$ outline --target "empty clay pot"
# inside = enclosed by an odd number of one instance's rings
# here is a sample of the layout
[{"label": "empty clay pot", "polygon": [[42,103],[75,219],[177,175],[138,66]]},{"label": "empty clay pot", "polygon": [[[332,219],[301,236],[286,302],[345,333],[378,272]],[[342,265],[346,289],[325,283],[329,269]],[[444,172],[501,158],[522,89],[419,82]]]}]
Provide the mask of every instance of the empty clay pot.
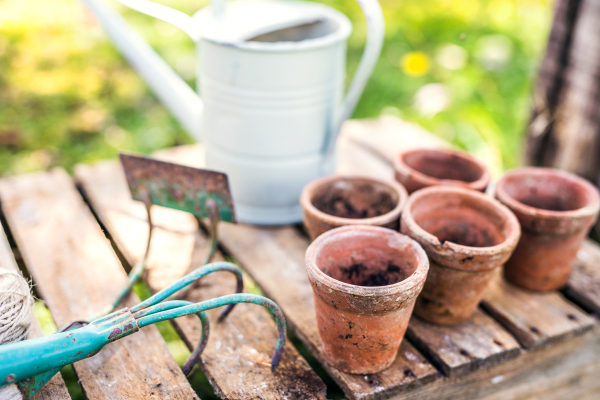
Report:
[{"label": "empty clay pot", "polygon": [[572,268],[572,264],[581,245],[598,216],[600,201],[597,189],[585,180],[569,173],[553,169],[527,167],[508,172],[498,183],[496,189],[496,197],[514,212],[522,226],[522,236],[514,254],[506,264],[504,273],[507,280],[517,285],[531,290],[542,291],[557,289],[568,281]]},{"label": "empty clay pot", "polygon": [[363,225],[382,226],[398,231],[400,214],[408,196],[407,191],[399,184],[395,182],[388,182],[368,177],[356,176],[327,176],[315,180],[306,185],[301,195],[300,202],[303,209],[304,224],[312,240],[327,231],[337,227],[348,225]]},{"label": "empty clay pot", "polygon": [[459,186],[483,192],[489,184],[490,178],[489,172],[484,165],[466,153],[439,149],[416,149],[400,153],[394,160],[395,177],[407,190],[409,194],[424,187],[444,185],[449,186]]},{"label": "empty clay pot", "polygon": [[421,244],[430,259],[430,270],[423,291],[417,300],[414,313],[428,321],[440,324],[454,324],[467,320],[475,310],[495,272],[509,258],[518,242],[520,234],[519,223],[510,210],[492,198],[476,191],[457,187],[436,186],[423,189],[414,193],[409,197],[401,219],[401,231]]},{"label": "empty clay pot", "polygon": [[309,247],[306,254],[307,273],[313,289],[318,327],[326,361],[334,367],[345,372],[357,374],[375,373],[389,367],[393,362],[405,333],[417,296],[420,292],[427,276],[428,262],[425,252],[416,242],[404,235],[386,228],[366,226],[347,226],[334,229],[318,237]]}]

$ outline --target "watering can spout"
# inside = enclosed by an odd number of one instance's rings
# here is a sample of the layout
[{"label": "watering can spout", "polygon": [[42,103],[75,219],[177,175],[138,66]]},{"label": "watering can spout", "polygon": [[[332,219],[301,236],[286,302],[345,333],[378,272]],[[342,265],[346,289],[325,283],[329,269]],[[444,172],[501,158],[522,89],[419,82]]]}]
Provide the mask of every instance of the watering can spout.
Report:
[{"label": "watering can spout", "polygon": [[[134,68],[143,78],[161,101],[184,127],[199,140],[203,104],[201,99],[195,92],[151,47],[105,0],[82,0],[96,17],[115,45]],[[167,19],[181,28],[195,40],[195,31],[191,22],[192,18],[183,13],[151,2],[146,2],[156,6],[152,11],[156,13],[162,13],[161,19]],[[124,4],[127,0],[120,0]]]}]

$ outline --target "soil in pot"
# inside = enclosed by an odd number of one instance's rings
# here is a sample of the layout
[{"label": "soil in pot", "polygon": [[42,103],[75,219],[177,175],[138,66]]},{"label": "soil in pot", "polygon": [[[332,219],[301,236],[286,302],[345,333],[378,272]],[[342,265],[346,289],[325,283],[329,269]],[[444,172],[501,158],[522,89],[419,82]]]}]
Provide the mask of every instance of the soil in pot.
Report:
[{"label": "soil in pot", "polygon": [[390,212],[396,207],[399,197],[396,193],[385,188],[377,188],[370,182],[338,181],[328,186],[325,186],[316,191],[312,199],[313,205],[319,210],[327,214],[343,218],[359,219],[376,217]]},{"label": "soil in pot", "polygon": [[322,233],[339,226],[358,224],[382,226],[397,230],[399,224],[399,218],[402,207],[407,197],[407,192],[401,185],[394,182],[386,182],[371,178],[356,176],[331,176],[315,180],[305,187],[301,197],[301,203],[304,213],[304,224],[309,234],[313,240]]}]

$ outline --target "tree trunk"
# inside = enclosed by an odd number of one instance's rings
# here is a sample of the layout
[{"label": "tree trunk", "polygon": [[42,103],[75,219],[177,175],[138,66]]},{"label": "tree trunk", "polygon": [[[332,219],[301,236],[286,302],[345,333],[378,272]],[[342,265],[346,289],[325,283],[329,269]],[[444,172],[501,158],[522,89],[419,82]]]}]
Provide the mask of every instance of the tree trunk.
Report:
[{"label": "tree trunk", "polygon": [[526,163],[530,165],[550,166],[576,173],[598,184],[600,179],[600,0],[557,0],[552,28],[545,56],[542,63],[534,96],[534,107],[528,133],[526,152]]}]

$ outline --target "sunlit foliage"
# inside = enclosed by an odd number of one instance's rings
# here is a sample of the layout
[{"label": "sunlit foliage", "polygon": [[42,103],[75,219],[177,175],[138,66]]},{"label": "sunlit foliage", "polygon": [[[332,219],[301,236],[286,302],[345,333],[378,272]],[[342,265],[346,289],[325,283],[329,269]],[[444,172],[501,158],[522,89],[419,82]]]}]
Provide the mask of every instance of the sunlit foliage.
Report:
[{"label": "sunlit foliage", "polygon": [[[545,0],[382,0],[386,21],[386,43],[378,66],[355,113],[356,118],[375,117],[384,113],[419,122],[438,135],[486,160],[497,172],[520,164],[523,137],[530,107],[530,97],[538,63],[543,53],[553,7]],[[76,0],[5,0],[0,3],[0,174],[17,174],[61,165],[71,169],[74,164],[114,157],[117,149],[128,149],[142,152],[193,141],[153,96],[111,44],[95,21]],[[188,82],[194,86],[194,46],[185,34],[169,24],[120,8],[121,12]],[[365,33],[364,21],[358,6],[351,0],[324,0],[326,4],[345,12],[354,22],[354,32],[349,42],[349,77],[360,59]],[[207,1],[162,1],[190,14],[205,5]]]}]

